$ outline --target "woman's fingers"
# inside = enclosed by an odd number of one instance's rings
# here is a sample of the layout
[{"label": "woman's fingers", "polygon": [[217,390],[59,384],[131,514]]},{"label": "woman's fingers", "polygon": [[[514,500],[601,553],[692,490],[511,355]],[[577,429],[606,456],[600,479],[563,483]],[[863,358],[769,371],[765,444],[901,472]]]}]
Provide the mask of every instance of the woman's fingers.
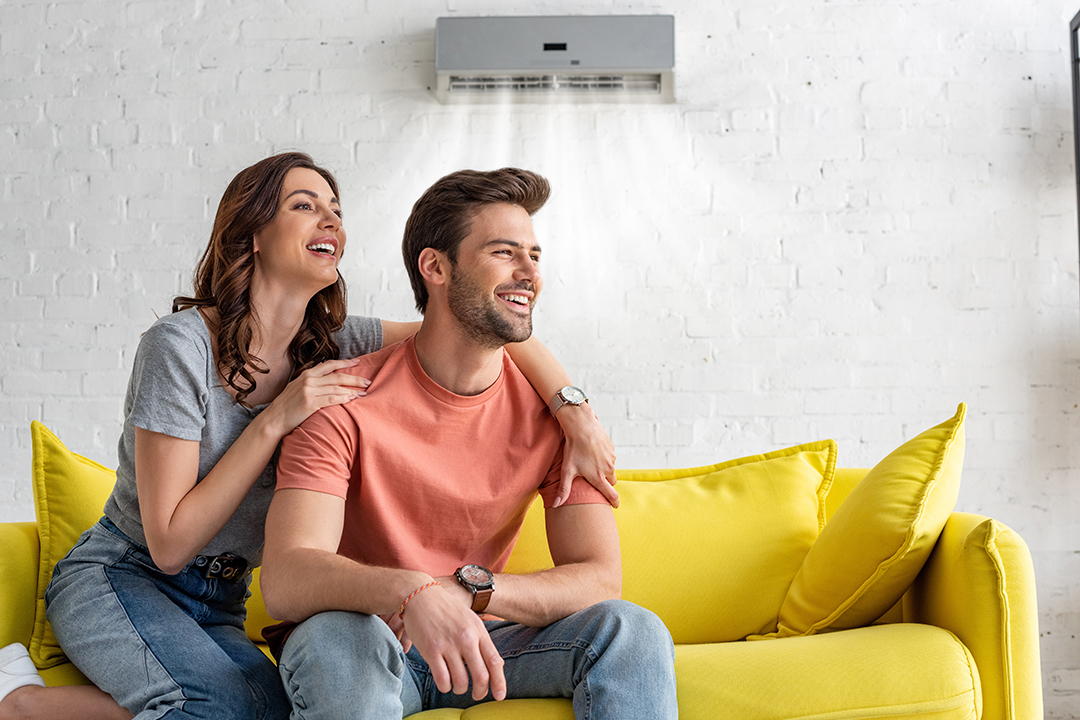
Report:
[{"label": "woman's fingers", "polygon": [[310,374],[320,376],[340,371],[354,366],[358,364],[361,358],[357,357],[358,358],[329,360],[318,364],[306,370],[304,374]]}]

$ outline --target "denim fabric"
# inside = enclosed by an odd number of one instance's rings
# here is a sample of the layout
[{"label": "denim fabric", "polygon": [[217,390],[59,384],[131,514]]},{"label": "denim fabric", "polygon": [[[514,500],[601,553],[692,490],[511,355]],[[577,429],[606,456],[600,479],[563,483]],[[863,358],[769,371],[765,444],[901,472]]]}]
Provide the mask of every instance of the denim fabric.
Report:
[{"label": "denim fabric", "polygon": [[[630,603],[616,600],[600,603],[542,629],[506,622],[484,623],[503,659],[509,698],[572,697],[576,720],[664,720],[678,717],[672,639],[662,622],[652,613]],[[345,612],[328,612],[313,617],[298,626],[284,647],[279,670],[293,702],[293,720],[394,719],[433,708],[464,708],[477,704],[469,694],[440,693],[435,686],[428,666],[415,647],[406,655],[387,625],[379,617]]]},{"label": "denim fabric", "polygon": [[46,594],[47,616],[62,648],[75,665],[92,681],[141,720],[195,718],[210,720],[283,720],[289,716],[289,705],[274,664],[247,639],[243,626],[248,580],[232,581],[204,578],[190,566],[176,575],[166,575],[156,568],[147,550],[132,542],[106,518],[86,532],[66,557],[57,564]]}]

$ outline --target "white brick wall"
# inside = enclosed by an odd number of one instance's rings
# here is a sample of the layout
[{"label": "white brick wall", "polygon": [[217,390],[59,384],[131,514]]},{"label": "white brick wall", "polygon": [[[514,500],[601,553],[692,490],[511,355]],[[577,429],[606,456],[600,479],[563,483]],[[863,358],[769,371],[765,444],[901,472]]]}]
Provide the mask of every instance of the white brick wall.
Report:
[{"label": "white brick wall", "polygon": [[351,243],[342,269],[351,287],[352,311],[405,320],[414,316],[397,244],[410,204],[438,175],[462,167],[530,166],[550,176],[557,194],[538,220],[548,281],[538,331],[595,399],[626,467],[700,464],[825,437],[837,438],[844,465],[871,465],[904,440],[949,416],[959,400],[970,404],[969,442],[961,509],[997,516],[1025,535],[1038,573],[1048,718],[1080,717],[1080,550],[1076,480],[1080,467],[1080,292],[1067,47],[1070,9],[1048,0],[796,2],[594,2],[593,13],[672,13],[676,16],[678,103],[670,106],[445,107],[432,98],[435,17],[444,15],[581,13],[583,4],[559,0],[399,0],[207,3],[190,0],[2,0],[0,9],[0,270],[0,521],[31,518],[29,421],[42,419],[77,452],[114,463],[123,390],[138,335],[188,284],[224,184],[243,166],[282,148],[306,149],[339,174]]}]

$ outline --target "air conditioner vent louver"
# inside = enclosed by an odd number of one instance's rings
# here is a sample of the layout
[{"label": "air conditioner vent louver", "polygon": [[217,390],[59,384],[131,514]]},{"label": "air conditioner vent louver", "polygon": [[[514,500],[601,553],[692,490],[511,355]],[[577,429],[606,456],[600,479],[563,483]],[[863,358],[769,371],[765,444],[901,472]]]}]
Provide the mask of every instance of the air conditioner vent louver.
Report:
[{"label": "air conditioner vent louver", "polygon": [[634,16],[472,17],[437,18],[436,26],[436,94],[441,102],[674,102],[674,16],[640,15]]},{"label": "air conditioner vent louver", "polygon": [[575,75],[554,74],[544,75],[467,76],[451,75],[449,79],[449,93],[495,93],[520,92],[565,93],[583,92],[660,94],[662,87],[661,74],[645,74]]}]

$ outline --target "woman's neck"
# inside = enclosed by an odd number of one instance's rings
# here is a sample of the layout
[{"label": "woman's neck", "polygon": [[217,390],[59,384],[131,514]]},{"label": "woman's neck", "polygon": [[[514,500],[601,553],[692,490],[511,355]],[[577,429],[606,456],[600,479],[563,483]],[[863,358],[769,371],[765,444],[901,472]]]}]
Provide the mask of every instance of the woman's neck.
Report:
[{"label": "woman's neck", "polygon": [[260,281],[258,272],[252,282],[250,290],[250,302],[253,312],[255,323],[251,352],[272,366],[287,357],[288,349],[303,323],[311,297],[304,294],[298,294],[294,288],[286,288]]},{"label": "woman's neck", "polygon": [[[253,312],[252,340],[247,350],[250,355],[255,357],[266,372],[256,372],[256,368],[248,365],[248,370],[254,373],[256,384],[256,390],[245,398],[245,404],[252,406],[261,405],[273,400],[287,384],[293,370],[293,361],[289,354],[289,349],[303,322],[309,298],[299,304],[295,294],[271,293],[257,290],[254,282],[250,291],[250,306]],[[218,337],[220,330],[219,313],[216,307],[199,308],[210,333],[215,363],[219,362]],[[219,375],[223,386],[235,399],[237,391],[225,382],[224,377]]]}]

